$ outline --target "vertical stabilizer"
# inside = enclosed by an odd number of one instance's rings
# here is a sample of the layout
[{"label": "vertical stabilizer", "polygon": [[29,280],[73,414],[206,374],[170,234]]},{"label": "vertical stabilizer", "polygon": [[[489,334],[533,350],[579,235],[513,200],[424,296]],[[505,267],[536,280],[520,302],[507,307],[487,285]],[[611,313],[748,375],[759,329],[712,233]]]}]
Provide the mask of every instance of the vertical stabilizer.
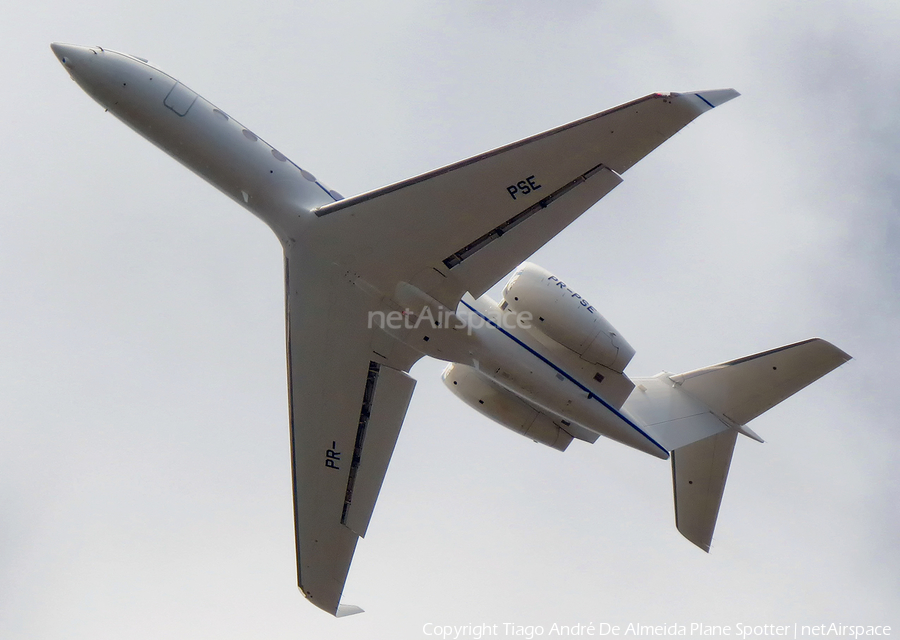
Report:
[{"label": "vertical stabilizer", "polygon": [[737,435],[737,431],[727,430],[673,451],[671,456],[675,507],[676,527],[687,539],[705,551],[709,551],[725,486]]}]

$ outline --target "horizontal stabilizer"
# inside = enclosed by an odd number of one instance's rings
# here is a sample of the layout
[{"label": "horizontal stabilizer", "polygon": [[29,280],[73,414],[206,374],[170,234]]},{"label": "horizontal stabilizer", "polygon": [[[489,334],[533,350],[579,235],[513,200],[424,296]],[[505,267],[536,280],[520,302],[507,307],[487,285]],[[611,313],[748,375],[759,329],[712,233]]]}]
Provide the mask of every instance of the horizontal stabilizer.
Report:
[{"label": "horizontal stabilizer", "polygon": [[745,424],[852,358],[849,355],[827,341],[817,338],[807,340],[704,368],[672,376],[670,379],[684,391],[702,402],[718,415],[737,425]]}]

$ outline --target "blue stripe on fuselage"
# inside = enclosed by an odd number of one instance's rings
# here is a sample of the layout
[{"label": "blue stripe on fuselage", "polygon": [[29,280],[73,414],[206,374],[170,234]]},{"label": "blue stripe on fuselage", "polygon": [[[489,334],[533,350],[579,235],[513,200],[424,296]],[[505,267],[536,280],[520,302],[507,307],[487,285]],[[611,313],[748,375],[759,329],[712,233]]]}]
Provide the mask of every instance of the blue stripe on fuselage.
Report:
[{"label": "blue stripe on fuselage", "polygon": [[559,373],[587,394],[589,398],[595,399],[615,415],[646,438],[661,450],[668,456],[669,452],[644,431],[621,413],[617,409],[595,394],[589,389],[579,382],[572,376],[523,342],[498,325],[463,300],[462,304],[495,328]]}]

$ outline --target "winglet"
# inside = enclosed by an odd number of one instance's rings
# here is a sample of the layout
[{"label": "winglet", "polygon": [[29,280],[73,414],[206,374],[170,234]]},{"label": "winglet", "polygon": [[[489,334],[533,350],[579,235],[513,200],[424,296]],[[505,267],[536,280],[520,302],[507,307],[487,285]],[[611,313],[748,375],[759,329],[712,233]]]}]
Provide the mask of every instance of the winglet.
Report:
[{"label": "winglet", "polygon": [[344,617],[364,612],[364,610],[358,606],[352,605],[340,604],[337,609],[335,613],[335,617]]},{"label": "winglet", "polygon": [[720,89],[718,90],[711,90],[695,92],[690,92],[684,95],[692,95],[697,97],[705,103],[711,108],[717,107],[741,95],[733,89]]},{"label": "winglet", "polygon": [[750,428],[746,425],[735,425],[735,430],[744,435],[760,443],[766,443],[763,439]]}]

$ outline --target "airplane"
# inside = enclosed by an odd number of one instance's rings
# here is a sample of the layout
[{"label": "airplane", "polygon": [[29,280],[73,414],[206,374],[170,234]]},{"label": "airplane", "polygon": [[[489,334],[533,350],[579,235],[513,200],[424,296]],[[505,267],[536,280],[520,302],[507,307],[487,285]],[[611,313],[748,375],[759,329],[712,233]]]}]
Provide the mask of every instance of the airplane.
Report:
[{"label": "airplane", "polygon": [[[424,355],[448,362],[442,381],[459,399],[502,426],[560,452],[576,440],[593,444],[602,436],[672,463],[676,530],[708,553],[737,435],[763,442],[747,423],[851,358],[826,340],[813,338],[684,373],[632,379],[624,372],[636,351],[589,301],[564,281],[526,259],[617,186],[628,169],[695,118],[739,95],[732,89],[679,93],[654,93],[539,134],[381,188],[345,198],[219,108],[145,59],[99,47],[53,43],[50,48],[75,82],[110,113],[265,222],[282,242],[285,260],[288,387],[298,585],[307,600],[337,618],[363,611],[340,601],[356,545],[367,530],[416,382],[408,371]],[[484,294],[512,272],[499,303]]]}]

